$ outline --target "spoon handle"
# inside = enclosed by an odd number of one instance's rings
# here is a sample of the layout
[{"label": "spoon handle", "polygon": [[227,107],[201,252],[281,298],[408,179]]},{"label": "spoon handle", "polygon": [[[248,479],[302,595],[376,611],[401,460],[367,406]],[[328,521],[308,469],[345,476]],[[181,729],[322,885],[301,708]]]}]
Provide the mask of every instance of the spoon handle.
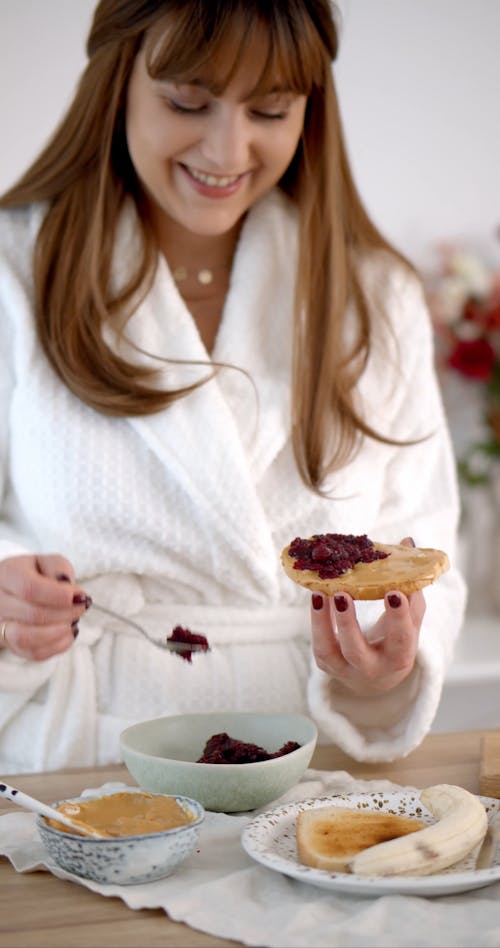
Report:
[{"label": "spoon handle", "polygon": [[162,641],[155,639],[147,632],[145,628],[132,619],[99,604],[93,601],[92,608],[100,612],[118,620],[134,628],[138,631],[153,645],[164,650],[179,654],[183,656],[192,652],[208,651],[205,645],[194,642],[188,642],[172,641],[168,639]]},{"label": "spoon handle", "polygon": [[38,814],[57,821],[86,836],[94,838],[103,838],[101,834],[96,830],[77,820],[73,821],[68,817],[40,801],[7,784],[2,782],[0,785],[0,795],[21,807],[32,811]]}]

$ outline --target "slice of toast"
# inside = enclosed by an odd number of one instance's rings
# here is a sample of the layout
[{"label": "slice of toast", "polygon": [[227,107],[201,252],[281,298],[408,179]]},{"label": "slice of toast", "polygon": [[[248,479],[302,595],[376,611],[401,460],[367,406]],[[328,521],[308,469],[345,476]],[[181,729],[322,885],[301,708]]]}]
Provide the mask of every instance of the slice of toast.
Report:
[{"label": "slice of toast", "polygon": [[299,812],[296,825],[297,851],[299,861],[308,866],[334,872],[348,872],[350,862],[356,854],[369,847],[425,828],[426,824],[419,819],[366,809],[362,810],[337,806],[323,806]]}]

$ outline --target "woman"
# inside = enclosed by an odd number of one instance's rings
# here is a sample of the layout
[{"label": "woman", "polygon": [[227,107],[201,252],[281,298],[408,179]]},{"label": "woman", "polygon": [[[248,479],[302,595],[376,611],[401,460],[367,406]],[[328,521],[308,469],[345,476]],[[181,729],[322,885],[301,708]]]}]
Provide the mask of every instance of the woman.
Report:
[{"label": "woman", "polygon": [[[89,60],[68,113],[39,159],[1,200],[0,244],[2,522],[0,540],[0,773],[117,761],[120,731],[135,720],[194,709],[299,709],[316,717],[321,734],[361,760],[384,760],[406,754],[422,740],[436,712],[447,663],[463,617],[464,583],[454,568],[427,591],[406,597],[395,590],[382,602],[356,607],[348,596],[309,599],[281,570],[278,551],[294,537],[320,532],[363,533],[384,542],[410,541],[447,550],[453,562],[458,506],[453,458],[433,368],[431,329],[419,284],[409,265],[383,240],[364,210],[349,171],[331,72],[338,35],[328,0],[127,0],[100,0],[87,43]],[[207,636],[212,650],[187,662],[150,644],[138,631],[99,612],[98,603],[140,623],[154,639],[164,639],[177,624]]]}]

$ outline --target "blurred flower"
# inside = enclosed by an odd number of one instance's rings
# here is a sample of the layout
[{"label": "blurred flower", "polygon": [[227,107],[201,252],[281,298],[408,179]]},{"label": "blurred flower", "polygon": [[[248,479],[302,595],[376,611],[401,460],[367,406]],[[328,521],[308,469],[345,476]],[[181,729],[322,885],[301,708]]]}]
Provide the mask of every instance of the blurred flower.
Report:
[{"label": "blurred flower", "polygon": [[461,339],[457,338],[450,353],[447,364],[469,378],[484,381],[490,379],[495,364],[495,352],[488,340],[484,338]]},{"label": "blurred flower", "polygon": [[437,274],[427,280],[428,299],[435,327],[438,368],[441,373],[451,371],[457,373],[469,384],[482,387],[482,397],[486,435],[483,441],[472,443],[463,457],[459,458],[458,465],[461,476],[470,483],[484,483],[489,480],[493,467],[500,459],[500,267],[490,267],[477,252],[447,243],[440,248],[440,266]]}]

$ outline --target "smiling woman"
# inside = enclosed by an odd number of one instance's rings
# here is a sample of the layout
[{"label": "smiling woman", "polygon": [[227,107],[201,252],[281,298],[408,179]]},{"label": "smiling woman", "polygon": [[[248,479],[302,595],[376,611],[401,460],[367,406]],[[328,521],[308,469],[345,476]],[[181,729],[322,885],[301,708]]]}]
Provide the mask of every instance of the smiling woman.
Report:
[{"label": "smiling woman", "polygon": [[[362,760],[392,759],[415,748],[429,729],[440,698],[443,677],[462,617],[466,592],[454,560],[458,496],[450,443],[434,369],[431,326],[421,286],[410,264],[381,236],[360,201],[345,149],[332,69],[338,46],[338,16],[329,0],[101,0],[96,7],[87,43],[88,61],[62,122],[33,164],[0,200],[0,626],[0,770],[5,773],[116,761],[120,758],[119,734],[131,724],[199,709],[304,713],[314,717],[323,735]],[[309,594],[282,571],[279,553],[292,536],[310,537],[314,532],[377,536],[377,542],[446,550],[452,567],[429,592],[390,588],[371,610],[344,591],[335,598]],[[139,629],[163,641],[180,627],[211,643],[189,663],[144,638]]]}]

